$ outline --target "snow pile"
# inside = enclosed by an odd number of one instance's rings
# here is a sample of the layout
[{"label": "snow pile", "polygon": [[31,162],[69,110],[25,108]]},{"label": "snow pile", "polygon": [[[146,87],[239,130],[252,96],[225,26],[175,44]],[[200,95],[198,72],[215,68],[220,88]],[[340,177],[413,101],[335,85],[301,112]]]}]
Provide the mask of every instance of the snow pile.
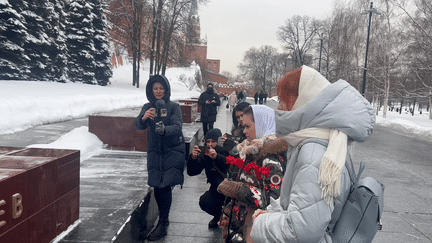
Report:
[{"label": "snow pile", "polygon": [[422,115],[418,114],[414,116],[408,113],[404,113],[400,114],[396,112],[387,112],[387,118],[382,118],[382,112],[380,112],[376,119],[376,123],[379,125],[384,126],[391,128],[396,131],[403,132],[401,133],[408,134],[417,135],[427,139],[432,139],[432,120],[429,120],[429,115],[426,111],[421,114]]},{"label": "snow pile", "polygon": [[70,132],[62,136],[58,139],[52,143],[48,144],[34,144],[27,147],[42,148],[63,149],[80,150],[80,155],[81,161],[88,159],[95,155],[100,154],[103,150],[103,142],[95,135],[89,132],[87,126],[82,126],[74,129]]}]

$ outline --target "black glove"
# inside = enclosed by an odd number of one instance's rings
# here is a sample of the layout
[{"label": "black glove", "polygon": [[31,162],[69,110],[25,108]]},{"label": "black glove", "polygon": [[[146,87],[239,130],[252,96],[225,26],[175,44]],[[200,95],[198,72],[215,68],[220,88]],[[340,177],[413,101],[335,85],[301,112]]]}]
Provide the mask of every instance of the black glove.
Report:
[{"label": "black glove", "polygon": [[160,121],[156,123],[156,131],[158,134],[162,136],[163,134],[164,136],[164,131],[165,127],[163,122],[161,121]]}]

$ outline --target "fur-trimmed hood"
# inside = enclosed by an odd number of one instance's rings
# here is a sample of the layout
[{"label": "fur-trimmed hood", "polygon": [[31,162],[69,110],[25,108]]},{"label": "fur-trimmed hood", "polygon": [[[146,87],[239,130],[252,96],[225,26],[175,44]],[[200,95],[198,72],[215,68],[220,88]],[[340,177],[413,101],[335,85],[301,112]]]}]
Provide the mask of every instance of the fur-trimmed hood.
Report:
[{"label": "fur-trimmed hood", "polygon": [[154,83],[158,82],[162,84],[165,90],[165,95],[163,99],[166,102],[164,103],[168,103],[170,101],[171,91],[170,84],[168,80],[165,76],[161,75],[155,75],[151,76],[147,83],[146,88],[146,93],[148,101],[154,105],[156,103],[156,99],[153,94],[153,87]]},{"label": "fur-trimmed hood", "polygon": [[245,160],[247,155],[251,155],[256,158],[254,160],[259,160],[266,157],[270,154],[279,154],[288,150],[288,142],[282,137],[277,137],[274,135],[268,135],[270,136],[265,136],[259,139],[255,139],[250,142],[248,140],[244,140],[241,144],[238,145],[238,149],[239,153],[241,159]]}]

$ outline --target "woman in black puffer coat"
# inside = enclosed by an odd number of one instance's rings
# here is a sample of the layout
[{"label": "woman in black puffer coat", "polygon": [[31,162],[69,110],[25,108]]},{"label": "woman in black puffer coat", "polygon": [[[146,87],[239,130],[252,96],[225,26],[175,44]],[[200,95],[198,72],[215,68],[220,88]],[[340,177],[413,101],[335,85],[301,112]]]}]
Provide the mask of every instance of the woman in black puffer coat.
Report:
[{"label": "woman in black puffer coat", "polygon": [[217,106],[220,106],[220,100],[218,94],[214,93],[213,83],[208,83],[206,91],[201,94],[198,100],[198,104],[202,106],[201,113],[201,121],[203,125],[203,130],[205,136],[209,130],[213,129],[214,122],[216,121],[217,111]]},{"label": "woman in black puffer coat", "polygon": [[149,78],[146,88],[146,93],[149,103],[144,104],[143,108],[134,123],[136,129],[141,130],[148,129],[147,161],[148,179],[148,185],[154,188],[155,196],[159,211],[159,222],[155,230],[149,235],[148,240],[158,240],[167,234],[167,228],[169,223],[168,218],[172,200],[172,188],[176,185],[182,185],[184,181],[185,155],[185,149],[184,138],[182,132],[182,113],[179,104],[170,101],[170,86],[168,80],[163,75],[155,75]]}]

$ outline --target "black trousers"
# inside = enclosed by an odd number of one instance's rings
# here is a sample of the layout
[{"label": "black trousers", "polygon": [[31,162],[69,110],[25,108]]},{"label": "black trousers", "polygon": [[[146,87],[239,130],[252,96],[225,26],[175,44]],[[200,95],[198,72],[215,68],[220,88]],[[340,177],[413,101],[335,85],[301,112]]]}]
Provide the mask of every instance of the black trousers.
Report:
[{"label": "black trousers", "polygon": [[215,122],[202,122],[203,124],[203,130],[205,136],[209,130],[213,129],[214,123]]},{"label": "black trousers", "polygon": [[172,203],[172,190],[170,186],[163,188],[154,188],[154,192],[156,201],[159,209],[159,219],[168,221],[169,217],[170,208]]},{"label": "black trousers", "polygon": [[202,210],[218,219],[219,219],[221,215],[221,211],[225,201],[225,197],[224,195],[217,192],[217,187],[215,186],[211,186],[209,190],[207,191],[200,197],[199,202],[200,207]]}]

